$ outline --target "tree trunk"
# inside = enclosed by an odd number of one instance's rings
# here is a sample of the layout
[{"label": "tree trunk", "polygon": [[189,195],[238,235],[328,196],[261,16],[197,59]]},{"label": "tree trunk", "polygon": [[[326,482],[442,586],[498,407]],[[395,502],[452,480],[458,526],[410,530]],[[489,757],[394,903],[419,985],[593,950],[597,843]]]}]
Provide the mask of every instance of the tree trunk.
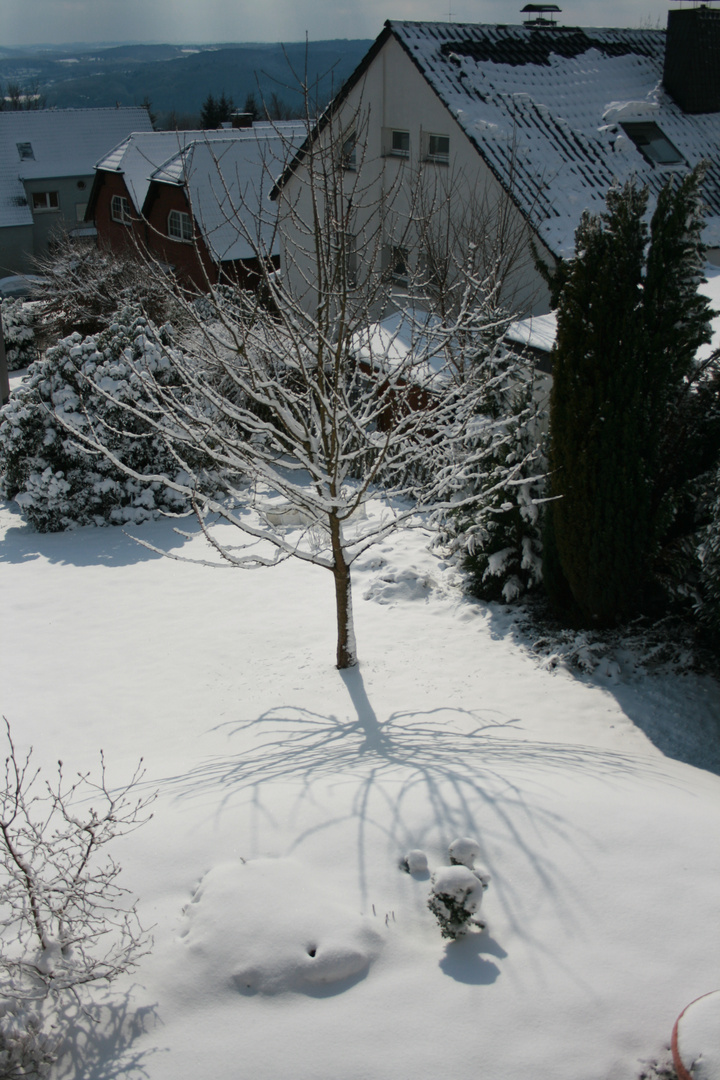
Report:
[{"label": "tree trunk", "polygon": [[342,542],[342,524],[335,514],[330,514],[331,541],[334,558],[333,572],[335,585],[337,621],[337,669],[345,669],[357,665],[357,657],[352,608],[352,593],[350,568],[346,562]]}]

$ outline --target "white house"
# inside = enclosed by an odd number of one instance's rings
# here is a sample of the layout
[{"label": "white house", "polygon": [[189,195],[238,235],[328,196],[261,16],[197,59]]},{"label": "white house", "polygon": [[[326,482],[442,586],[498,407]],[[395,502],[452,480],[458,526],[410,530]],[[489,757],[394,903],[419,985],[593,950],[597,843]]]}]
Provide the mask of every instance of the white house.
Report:
[{"label": "white house", "polygon": [[53,235],[85,230],[84,219],[97,160],[133,131],[151,131],[151,124],[147,108],[119,108],[0,111],[0,274],[25,273],[32,268],[32,257],[44,253]]},{"label": "white house", "polygon": [[[301,204],[311,150],[332,130],[345,146],[345,168],[364,173],[363,189],[373,188],[375,198],[365,198],[382,219],[385,195],[396,184],[422,183],[426,189],[455,191],[454,205],[479,204],[491,231],[504,230],[516,249],[503,296],[516,311],[538,313],[549,310],[548,295],[528,246],[531,237],[544,260],[572,254],[575,232],[584,209],[596,214],[604,209],[606,192],[613,184],[635,179],[656,194],[672,173],[684,173],[702,159],[708,163],[704,190],[707,207],[706,241],[710,261],[720,264],[720,13],[703,7],[670,11],[668,30],[564,27],[541,18],[522,25],[501,26],[390,21],[316,126],[312,144],[298,154],[281,180],[274,195],[289,206]],[[382,257],[402,290],[404,252],[388,232]],[[293,249],[287,257],[287,270],[301,290],[309,269]],[[289,229],[289,245],[301,242],[297,230]],[[356,237],[371,235],[364,223]]]}]

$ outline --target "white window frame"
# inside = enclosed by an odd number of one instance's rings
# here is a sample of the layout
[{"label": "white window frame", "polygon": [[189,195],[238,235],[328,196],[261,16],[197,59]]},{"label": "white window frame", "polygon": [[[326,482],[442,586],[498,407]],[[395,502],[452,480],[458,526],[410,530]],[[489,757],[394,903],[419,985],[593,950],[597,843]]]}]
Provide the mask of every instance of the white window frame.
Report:
[{"label": "white window frame", "polygon": [[32,209],[33,213],[59,212],[60,208],[58,191],[43,191],[41,192],[31,192]]},{"label": "white window frame", "polygon": [[[426,161],[442,164],[448,164],[450,153],[450,139],[448,135],[427,132],[424,136],[425,150],[424,157]],[[441,141],[446,147],[446,149],[441,149]]]},{"label": "white window frame", "polygon": [[167,234],[169,238],[177,242],[188,243],[193,243],[193,224],[191,215],[183,211],[173,209],[169,211],[167,222]]},{"label": "white window frame", "polygon": [[130,202],[126,197],[118,195],[113,195],[111,201],[111,216],[112,220],[127,226],[131,225],[131,216],[132,208]]},{"label": "white window frame", "polygon": [[[384,249],[383,258],[387,272],[393,284],[400,288],[408,288],[410,279],[409,254],[408,249],[401,245],[387,244]],[[399,269],[401,263],[404,268],[404,272]]]},{"label": "white window frame", "polygon": [[344,134],[341,141],[340,158],[341,167],[346,170],[352,171],[356,169],[357,157],[357,134],[354,128]]},{"label": "white window frame", "polygon": [[[409,130],[396,128],[385,128],[383,132],[383,152],[386,157],[395,157],[406,159],[410,157],[410,134]],[[400,145],[404,142],[405,146]]]}]

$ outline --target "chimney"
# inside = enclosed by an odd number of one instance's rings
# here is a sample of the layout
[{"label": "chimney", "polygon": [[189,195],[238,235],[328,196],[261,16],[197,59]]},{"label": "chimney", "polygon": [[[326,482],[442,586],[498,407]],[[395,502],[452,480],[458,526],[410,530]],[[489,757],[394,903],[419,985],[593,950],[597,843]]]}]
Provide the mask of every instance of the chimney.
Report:
[{"label": "chimney", "polygon": [[711,9],[704,4],[690,9],[669,10],[663,80],[664,87],[685,113],[711,113],[720,112],[720,11]]},{"label": "chimney", "polygon": [[236,112],[231,115],[232,128],[236,129],[247,128],[251,128],[253,125],[253,118],[251,113],[243,112]]}]

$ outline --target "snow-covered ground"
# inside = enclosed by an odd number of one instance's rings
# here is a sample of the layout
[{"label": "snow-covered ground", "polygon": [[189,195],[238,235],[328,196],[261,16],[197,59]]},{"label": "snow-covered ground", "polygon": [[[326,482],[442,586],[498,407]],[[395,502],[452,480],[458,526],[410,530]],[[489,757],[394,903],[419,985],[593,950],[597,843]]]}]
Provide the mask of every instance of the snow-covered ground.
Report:
[{"label": "snow-covered ground", "polygon": [[[430,552],[423,532],[404,533],[366,555],[355,573],[355,610],[361,667],[343,674],[335,670],[333,581],[321,568],[288,562],[272,570],[213,569],[159,558],[113,527],[39,536],[6,503],[2,511],[0,703],[22,751],[31,745],[47,770],[61,756],[67,770],[93,768],[101,746],[119,784],[144,757],[148,788],[160,791],[152,821],[115,846],[124,884],[139,896],[141,919],[154,927],[155,948],[104,1000],[101,1023],[68,1022],[60,1076],[82,1080],[238,1080],[437,1080],[632,1080],[669,1042],[674,1020],[689,1001],[719,987],[720,690],[707,676],[639,676],[628,664],[610,679],[550,669],[523,643],[513,610],[463,600],[455,571]],[[448,943],[427,907],[429,873],[405,873],[398,864],[411,848],[427,853],[430,872],[447,864],[447,845],[457,836],[475,837],[492,880],[482,904],[487,930]],[[202,539],[181,540],[163,521],[140,529],[142,537],[189,557],[208,555]]]}]

